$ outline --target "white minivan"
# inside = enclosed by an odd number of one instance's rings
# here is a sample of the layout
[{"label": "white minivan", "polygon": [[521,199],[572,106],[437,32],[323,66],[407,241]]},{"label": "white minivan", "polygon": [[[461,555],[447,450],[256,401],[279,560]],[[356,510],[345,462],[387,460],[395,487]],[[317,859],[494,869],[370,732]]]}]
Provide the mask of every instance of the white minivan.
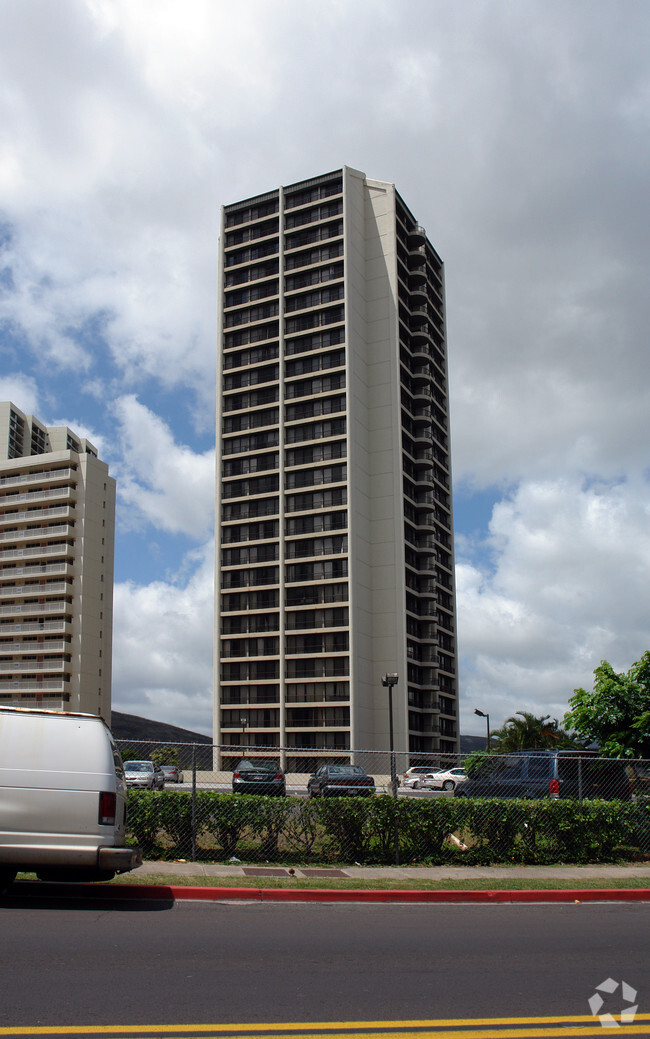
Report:
[{"label": "white minivan", "polygon": [[35,872],[41,880],[109,880],[116,874],[134,869],[142,863],[140,848],[125,846],[126,803],[127,792],[122,761],[109,729],[101,718],[93,715],[0,706],[0,894],[14,879],[17,872]]}]

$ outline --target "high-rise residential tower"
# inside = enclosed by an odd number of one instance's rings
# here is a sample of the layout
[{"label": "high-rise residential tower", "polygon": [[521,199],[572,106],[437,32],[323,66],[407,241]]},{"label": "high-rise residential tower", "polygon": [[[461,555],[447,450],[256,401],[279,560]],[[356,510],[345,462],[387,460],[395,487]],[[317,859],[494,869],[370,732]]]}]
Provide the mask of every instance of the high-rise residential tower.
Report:
[{"label": "high-rise residential tower", "polygon": [[395,750],[434,756],[458,750],[456,621],[443,263],[394,186],[345,168],[223,207],[221,227],[217,412],[215,742],[251,747],[283,746],[289,770],[348,750],[387,749],[389,738],[388,700],[381,675],[398,673],[398,686],[393,690]]},{"label": "high-rise residential tower", "polygon": [[101,715],[110,724],[111,698],[113,570],[115,512],[115,482],[91,443],[65,427],[49,427],[9,402],[0,402],[0,704],[87,712]]}]

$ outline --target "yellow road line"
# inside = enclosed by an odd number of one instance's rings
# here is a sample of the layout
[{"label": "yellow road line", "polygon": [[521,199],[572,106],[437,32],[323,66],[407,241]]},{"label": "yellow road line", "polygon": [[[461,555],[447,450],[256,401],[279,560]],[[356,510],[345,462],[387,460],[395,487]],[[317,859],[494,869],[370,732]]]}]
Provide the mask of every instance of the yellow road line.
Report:
[{"label": "yellow road line", "polygon": [[648,1034],[648,1026],[640,1022],[650,1021],[650,1014],[637,1014],[633,1024],[603,1028],[597,1019],[590,1015],[450,1019],[395,1021],[295,1022],[280,1023],[180,1024],[92,1026],[48,1026],[0,1027],[0,1036],[148,1036],[203,1036],[207,1035],[253,1039],[259,1035],[267,1039],[298,1036],[302,1039],[321,1039],[330,1035],[340,1039],[409,1039],[432,1037],[439,1039],[457,1039],[462,1036],[466,1039],[525,1039],[532,1034],[540,1037],[603,1035],[614,1033],[619,1036]]}]

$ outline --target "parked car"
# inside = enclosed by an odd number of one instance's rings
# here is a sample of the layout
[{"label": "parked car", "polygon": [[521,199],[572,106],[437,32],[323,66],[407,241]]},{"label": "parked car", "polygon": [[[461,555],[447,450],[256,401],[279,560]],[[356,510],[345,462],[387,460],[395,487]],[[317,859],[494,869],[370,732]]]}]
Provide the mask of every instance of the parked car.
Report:
[{"label": "parked car", "polygon": [[232,793],[246,793],[284,796],[286,792],[286,778],[277,761],[260,759],[242,759],[233,774],[232,785]]},{"label": "parked car", "polygon": [[402,785],[408,788],[417,788],[418,781],[425,775],[431,774],[435,770],[434,766],[428,765],[426,766],[418,766],[410,767],[405,773],[403,780]]},{"label": "parked car", "polygon": [[127,794],[122,761],[110,731],[100,717],[92,715],[1,706],[0,711],[0,896],[14,880],[17,872],[34,872],[42,881],[107,881],[117,873],[128,872],[142,864],[141,849],[126,846],[126,808]]},{"label": "parked car", "polygon": [[458,783],[460,783],[468,778],[463,768],[459,767],[448,769],[436,770],[418,778],[413,785],[416,789],[420,787],[427,789],[441,789],[447,791],[453,791]]},{"label": "parked car", "polygon": [[178,783],[184,783],[184,776],[182,771],[180,771],[176,765],[161,765],[160,767],[163,774],[165,783],[171,782]]},{"label": "parked car", "polygon": [[454,791],[455,796],[479,797],[526,798],[600,798],[608,800],[629,800],[632,796],[632,789],[625,760],[601,759],[594,752],[576,751],[535,750],[512,754],[487,756]]},{"label": "parked car", "polygon": [[368,775],[362,767],[353,765],[322,765],[308,780],[307,788],[309,797],[340,795],[372,795],[375,791],[375,779]]},{"label": "parked car", "polygon": [[143,760],[139,761],[129,761],[125,763],[125,776],[127,787],[146,789],[153,789],[160,790],[164,788],[164,776],[159,765],[149,760]]}]

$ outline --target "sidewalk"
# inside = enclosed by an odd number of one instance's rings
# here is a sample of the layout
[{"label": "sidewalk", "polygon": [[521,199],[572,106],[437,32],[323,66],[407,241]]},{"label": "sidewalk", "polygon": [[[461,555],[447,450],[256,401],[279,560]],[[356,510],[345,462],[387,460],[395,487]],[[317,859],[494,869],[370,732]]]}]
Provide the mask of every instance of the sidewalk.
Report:
[{"label": "sidewalk", "polygon": [[[347,866],[343,868],[287,867],[238,863],[212,864],[178,861],[146,861],[138,870],[138,880],[105,886],[103,891],[108,898],[218,901],[223,902],[398,903],[525,903],[650,902],[650,865],[450,867],[427,867],[411,866],[377,867]],[[511,878],[512,888],[446,889],[425,886],[432,882],[452,879],[502,882]],[[279,885],[255,886],[262,880],[341,880],[341,886],[304,888]],[[542,882],[551,879],[570,881],[570,887],[544,889]],[[638,887],[616,888],[615,884],[621,877],[639,883]],[[528,882],[539,878],[540,887],[517,887],[524,878]],[[404,888],[404,882],[424,881],[422,888]],[[363,887],[345,887],[345,880],[366,882]],[[227,883],[235,879],[250,881],[247,885],[233,886]],[[389,888],[372,886],[373,880],[391,883]],[[596,887],[582,886],[585,880],[598,882]]]},{"label": "sidewalk", "polygon": [[603,887],[607,887],[607,881],[614,878],[647,879],[650,890],[650,865],[520,866],[465,867],[459,866],[416,867],[412,866],[371,867],[353,866],[325,868],[295,867],[292,872],[286,867],[241,864],[237,863],[217,864],[176,861],[159,861],[147,860],[137,871],[138,876],[148,875],[162,878],[166,876],[183,877],[202,877],[218,880],[229,878],[279,877],[349,879],[360,880],[393,879],[397,888],[401,880],[481,879],[540,878],[575,879],[579,884],[580,878],[603,879]]}]

